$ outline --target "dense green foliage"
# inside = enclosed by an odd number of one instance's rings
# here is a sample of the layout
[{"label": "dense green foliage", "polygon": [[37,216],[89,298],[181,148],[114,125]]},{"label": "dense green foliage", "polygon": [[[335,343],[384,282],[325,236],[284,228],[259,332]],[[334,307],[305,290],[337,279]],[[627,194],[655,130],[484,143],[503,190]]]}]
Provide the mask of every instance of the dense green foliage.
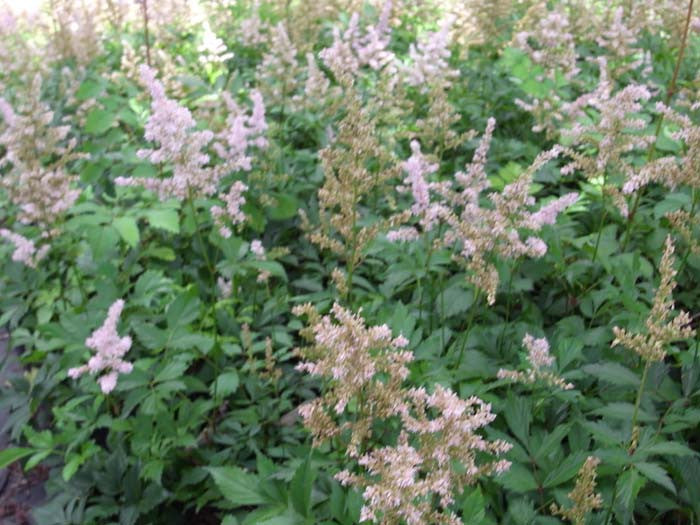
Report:
[{"label": "dense green foliage", "polygon": [[[691,185],[650,184],[627,199],[632,212],[623,216],[605,186],[625,179],[614,165],[591,178],[578,169],[562,175],[566,154],[537,171],[528,192],[539,204],[575,191],[579,198],[538,234],[548,248],[543,258],[486,256],[500,277],[494,304],[473,284],[454,247],[437,242],[444,233],[442,224],[409,243],[390,243],[382,227],[361,247],[361,257],[319,247],[302,227],[301,208],[313,228],[325,221],[317,193],[327,178],[319,156],[357,100],[365,109],[384,157],[362,159],[371,175],[395,168],[358,203],[358,227],[373,226],[412,206],[411,193],[395,191],[405,176],[397,167],[411,155],[410,144],[436,95],[413,86],[398,86],[393,106],[378,71],[358,76],[350,88],[319,60],[320,69],[343,94],[326,102],[305,99],[303,73],[278,70],[282,96],[269,96],[255,73],[269,47],[248,45],[238,37],[238,22],[251,11],[239,2],[222,9],[232,22],[216,30],[233,56],[221,62],[201,63],[202,29],[168,26],[167,38],[151,35],[150,54],[177,57],[177,74],[164,81],[169,97],[192,110],[200,129],[221,129],[226,116],[218,94],[225,90],[249,109],[251,85],[265,95],[268,147],[252,151],[252,170],[225,173],[223,184],[245,181],[245,221],[226,239],[211,219],[212,195],[166,200],[140,187],[115,185],[116,177],[163,177],[170,170],[137,156],[137,150],[154,145],[143,137],[152,102],[137,76],[125,73],[122,60],[126,41],[142,53],[143,29],[137,21],[104,33],[104,48],[84,65],[71,58],[56,59],[42,69],[41,99],[54,111],[54,124],[67,123],[81,157],[66,161],[81,195],[59,220],[48,254],[32,268],[12,259],[12,243],[0,243],[0,318],[26,372],[1,389],[0,405],[11,411],[7,426],[16,446],[0,452],[0,466],[21,459],[26,470],[41,464],[50,467],[49,501],[33,513],[38,524],[359,524],[363,492],[340,484],[334,477],[341,469],[358,467],[337,439],[315,447],[295,408],[325,392],[324,382],[296,369],[304,319],[291,314],[293,306],[311,302],[324,315],[335,301],[362,315],[369,326],[387,324],[395,336],[404,335],[414,356],[407,382],[416,386],[445,385],[464,399],[474,395],[491,404],[496,419],[478,433],[511,443],[509,471],[477,479],[456,496],[450,508],[465,524],[561,524],[549,508],[554,503],[566,509],[578,472],[589,455],[599,458],[596,489],[603,501],[586,523],[696,523],[700,514],[700,361],[695,337],[669,343],[664,360],[648,360],[614,342],[613,326],[642,332],[659,284],[659,264],[667,235],[676,238],[675,310],[699,311],[700,258],[671,226],[666,214],[681,209],[695,212],[700,195]],[[423,152],[440,165],[432,180],[447,181],[470,161],[491,116],[497,121],[485,171],[494,193],[518,178],[541,151],[573,142],[558,133],[533,132],[534,117],[514,101],[557,96],[569,102],[599,85],[596,41],[576,40],[580,71],[574,79],[549,75],[510,39],[522,8],[504,21],[501,37],[468,46],[454,39],[449,64],[459,72],[446,92],[456,118],[450,129],[465,138],[454,145],[422,143]],[[625,165],[639,167],[666,155],[683,156],[690,146],[672,135],[678,124],[662,119],[655,102],[664,101],[680,54],[679,40],[661,30],[640,32],[637,49],[651,53],[652,75],[630,66],[611,81],[619,88],[637,83],[658,86],[637,114],[645,129],[618,133],[655,135],[655,146],[625,152]],[[112,303],[124,299],[118,334],[134,339],[126,358],[134,367],[105,395],[92,375],[69,379],[68,370],[88,362],[87,338],[102,324]],[[524,384],[497,378],[499,369],[525,370],[528,366],[522,342],[526,333],[547,338],[556,363],[551,371],[575,386],[567,391],[542,381]],[[395,16],[390,50],[406,58],[417,35],[437,29],[437,20],[420,20],[408,9]],[[669,105],[695,93],[700,44],[692,35],[685,46]],[[0,198],[0,225],[42,243],[42,225],[20,223],[16,204],[5,189]],[[27,97],[27,75],[0,72],[6,100],[14,107]],[[348,12],[324,21],[308,50],[316,54],[333,43],[331,26],[347,26]],[[398,424],[390,419],[377,423],[371,438],[376,447],[396,443]],[[261,8],[261,18],[270,24],[285,20],[285,11],[271,1]],[[336,268],[345,271],[350,289],[342,294],[331,275]],[[602,116],[589,106],[578,121],[595,126]],[[595,158],[596,144],[578,145],[576,151]],[[264,258],[249,251],[256,238],[266,247]],[[218,279],[231,281],[231,296],[223,298]],[[375,21],[379,11],[366,6],[362,16]],[[296,74],[295,86],[287,85],[286,73]],[[681,109],[695,121],[698,110]]]}]

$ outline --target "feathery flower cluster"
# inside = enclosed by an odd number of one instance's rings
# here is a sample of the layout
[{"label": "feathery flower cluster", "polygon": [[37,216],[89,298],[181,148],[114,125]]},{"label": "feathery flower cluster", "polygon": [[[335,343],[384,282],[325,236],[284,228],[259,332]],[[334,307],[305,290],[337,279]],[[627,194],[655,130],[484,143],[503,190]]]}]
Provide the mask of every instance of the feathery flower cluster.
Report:
[{"label": "feathery flower cluster", "polygon": [[252,47],[264,44],[267,40],[266,31],[269,29],[267,24],[260,18],[259,10],[260,4],[259,0],[257,0],[253,3],[251,15],[241,21],[238,30],[239,39],[245,46]]},{"label": "feathery flower cluster", "polygon": [[[604,61],[601,65],[601,80],[597,89],[593,92],[584,95],[566,107],[565,112],[572,116],[579,115],[585,106],[594,107],[599,113],[598,122],[593,124],[576,123],[572,128],[562,131],[562,135],[569,138],[574,146],[595,147],[596,155],[591,157],[572,148],[566,148],[565,152],[574,160],[562,168],[562,173],[568,174],[579,168],[589,179],[604,176],[611,171],[622,174],[626,180],[634,180],[635,174],[634,168],[626,161],[625,155],[636,149],[645,149],[655,140],[655,136],[638,133],[646,128],[646,120],[633,116],[642,109],[642,102],[650,98],[651,94],[645,86],[634,84],[627,86],[613,95],[612,84],[603,73]],[[618,188],[608,184],[605,190],[610,193],[623,216],[627,216],[628,212],[627,205]]]},{"label": "feathery flower cluster", "polygon": [[469,280],[478,288],[486,292],[489,305],[494,303],[499,279],[497,269],[488,259],[495,255],[507,258],[516,258],[521,256],[540,257],[546,253],[547,247],[540,237],[532,236],[522,239],[518,230],[538,231],[546,224],[553,224],[558,213],[577,200],[577,193],[571,193],[557,199],[534,213],[527,209],[535,204],[535,199],[529,193],[534,174],[544,165],[559,155],[559,147],[541,153],[527,169],[513,182],[505,186],[501,193],[489,193],[490,208],[482,207],[480,203],[481,194],[490,186],[485,170],[486,158],[495,124],[495,119],[489,119],[485,133],[466,171],[455,174],[455,184],[445,183],[432,186],[443,200],[437,208],[437,213],[448,228],[442,240],[444,245],[455,248],[460,255],[455,258],[465,265],[470,272]]},{"label": "feathery flower cluster", "polygon": [[665,214],[674,232],[680,236],[680,237],[694,254],[700,254],[700,242],[694,234],[694,230],[700,225],[700,216],[695,213],[691,214],[688,210],[681,209]]},{"label": "feathery flower cluster", "polygon": [[78,2],[71,0],[51,0],[51,23],[47,24],[50,29],[50,43],[47,47],[47,51],[54,54],[60,59],[73,59],[79,64],[85,66],[97,56],[102,53],[101,32],[103,25],[100,19],[102,15],[100,2]]},{"label": "feathery flower cluster", "polygon": [[306,54],[307,64],[307,78],[305,83],[304,92],[307,100],[312,103],[318,104],[326,95],[330,86],[330,81],[320,69],[312,52]]},{"label": "feathery flower cluster", "polygon": [[502,369],[498,370],[497,378],[504,379],[525,384],[533,384],[540,381],[550,386],[560,388],[567,390],[573,389],[574,385],[565,381],[553,372],[547,369],[554,364],[554,357],[549,354],[549,342],[544,338],[534,338],[531,334],[526,334],[523,340],[523,345],[528,351],[528,360],[530,367],[525,372]]},{"label": "feathery flower cluster", "polygon": [[375,71],[383,73],[392,88],[398,80],[398,64],[396,55],[388,49],[391,39],[391,31],[390,20],[393,7],[393,0],[386,0],[383,4],[379,19],[376,24],[370,24],[361,31],[360,26],[360,17],[357,12],[353,13],[344,32],[337,27],[333,28],[333,42],[331,46],[321,51],[319,55],[323,62],[331,71],[340,84],[347,86],[351,84],[359,69],[366,66]]},{"label": "feathery flower cluster", "polygon": [[[436,172],[438,168],[437,164],[428,162],[421,152],[420,145],[417,141],[412,141],[410,145],[412,153],[411,157],[400,165],[407,174],[404,180],[404,186],[400,186],[396,189],[402,193],[410,191],[413,197],[413,204],[411,208],[412,215],[418,219],[423,231],[430,231],[438,221],[439,215],[439,209],[437,205],[431,205],[430,196],[430,183],[426,180],[427,176]],[[411,241],[418,238],[419,233],[414,227],[403,227],[397,230],[390,231],[386,237],[391,241]]]},{"label": "feathery flower cluster", "polygon": [[[167,163],[172,165],[172,176],[164,179],[118,177],[115,183],[125,186],[141,186],[157,192],[162,199],[173,197],[181,199],[214,195],[217,191],[221,177],[228,172],[240,170],[249,171],[252,166],[252,159],[247,152],[250,147],[267,147],[267,141],[263,134],[266,130],[265,109],[261,94],[254,90],[250,95],[253,105],[251,114],[247,115],[226,92],[222,96],[228,111],[225,129],[216,134],[208,130],[192,131],[196,124],[189,110],[166,97],[164,86],[156,79],[154,70],[142,65],[141,70],[142,80],[153,98],[152,111],[145,128],[145,138],[159,143],[160,148],[139,150],[138,155],[155,163]],[[223,237],[230,237],[231,229],[225,225],[225,217],[234,225],[246,220],[240,207],[246,202],[242,194],[249,188],[243,183],[237,180],[222,197],[226,208],[216,205],[211,208],[211,213]],[[210,166],[210,156],[201,151],[213,142],[212,147],[222,160],[221,164]]]},{"label": "feathery flower cluster", "polygon": [[389,75],[394,75],[397,71],[395,54],[387,49],[391,39],[390,17],[393,6],[393,0],[385,0],[378,23],[367,27],[364,35],[357,38],[353,44],[360,65],[366,65],[376,71],[384,69]]},{"label": "feathery flower cluster", "polygon": [[421,87],[424,92],[428,91],[430,85],[437,84],[444,88],[449,87],[451,78],[457,76],[457,72],[449,67],[448,61],[451,55],[449,48],[449,33],[453,20],[449,18],[443,21],[439,31],[428,33],[415,44],[411,44],[409,48],[409,57],[412,63],[405,68],[406,81],[408,85]]},{"label": "feathery flower cluster", "polygon": [[609,58],[622,63],[615,68],[615,76],[618,76],[625,72],[638,66],[640,63],[637,59],[629,63],[629,58],[635,56],[635,52],[634,47],[639,37],[639,26],[627,25],[624,20],[625,18],[624,7],[620,6],[612,10],[609,14],[609,19],[595,41],[607,52]]},{"label": "feathery flower cluster", "polygon": [[214,135],[210,130],[192,131],[196,123],[189,110],[166,96],[163,84],[157,80],[155,71],[144,64],[140,68],[141,79],[153,99],[152,106],[152,113],[145,126],[145,139],[159,143],[158,149],[143,149],[138,151],[138,156],[156,164],[167,163],[172,165],[172,176],[164,179],[148,178],[133,178],[119,177],[115,180],[116,184],[126,186],[142,186],[159,194],[160,198],[165,199],[175,197],[183,200],[191,196],[207,196],[215,193],[221,169],[206,166],[209,162],[209,155],[201,151],[214,139]]},{"label": "feathery flower cluster", "polygon": [[[376,125],[356,93],[346,93],[348,98],[346,115],[338,126],[338,133],[333,142],[319,153],[325,176],[324,185],[318,190],[320,225],[313,227],[302,211],[302,228],[309,232],[309,239],[323,249],[328,249],[343,257],[350,273],[360,264],[364,257],[363,249],[381,231],[385,231],[406,221],[411,212],[399,214],[389,219],[381,220],[369,225],[362,225],[361,203],[396,175],[398,167],[388,155],[377,137]],[[370,161],[379,167],[374,170],[370,169]]]},{"label": "feathery flower cluster", "polygon": [[329,47],[322,50],[319,55],[324,64],[333,74],[340,83],[346,85],[350,85],[360,66],[359,61],[356,56],[353,49],[353,43],[357,36],[358,29],[357,26],[359,18],[356,13],[350,18],[349,27],[341,34],[340,28],[336,26],[333,27],[333,43]]},{"label": "feathery flower cluster", "polygon": [[15,249],[12,255],[12,260],[23,264],[32,268],[36,268],[38,262],[44,258],[50,249],[50,245],[45,245],[38,249],[33,241],[6,229],[0,229],[0,236],[13,244]]},{"label": "feathery flower cluster", "polygon": [[205,22],[203,26],[201,41],[197,50],[199,54],[199,62],[206,64],[214,64],[223,63],[233,57],[233,53],[229,51],[222,39],[218,37],[210,27],[209,23]]},{"label": "feathery flower cluster", "polygon": [[250,250],[257,258],[261,260],[265,258],[265,251],[264,247],[262,243],[259,239],[256,239],[251,242],[250,246]]},{"label": "feathery flower cluster", "polygon": [[681,310],[675,318],[671,319],[674,310],[673,290],[676,286],[675,276],[677,272],[674,268],[674,247],[672,239],[668,236],[665,242],[665,249],[659,267],[661,281],[655,294],[651,309],[645,322],[646,333],[635,333],[616,326],[613,330],[615,337],[612,346],[621,345],[628,349],[637,353],[644,361],[661,361],[665,358],[668,345],[674,341],[694,336],[695,330],[690,326],[691,320],[690,315],[686,312]]},{"label": "feathery flower cluster", "polygon": [[676,156],[664,156],[647,163],[624,184],[622,191],[627,194],[632,193],[638,189],[652,182],[660,183],[672,189],[682,185],[687,185],[693,188],[700,188],[700,127],[693,124],[690,118],[673,110],[660,102],[655,107],[663,116],[665,121],[673,123],[679,126],[678,130],[670,133],[670,137],[675,140],[684,142],[686,147],[684,154]]},{"label": "feathery flower cluster", "polygon": [[91,375],[102,374],[98,382],[103,393],[110,393],[116,386],[119,374],[127,374],[132,371],[133,365],[122,358],[131,347],[132,341],[129,336],[120,337],[117,331],[117,324],[125,303],[121,299],[114,302],[109,308],[107,316],[102,326],[95,330],[90,337],[86,339],[85,345],[95,351],[95,355],[91,357],[86,365],[69,369],[68,376],[75,379],[87,373]]},{"label": "feathery flower cluster", "polygon": [[18,220],[25,224],[36,224],[43,229],[42,236],[49,237],[56,235],[59,231],[56,225],[67,210],[71,208],[81,191],[70,187],[77,178],[68,173],[65,167],[68,162],[82,156],[73,152],[76,145],[75,139],[68,139],[70,125],[53,126],[54,112],[40,99],[41,79],[38,74],[32,82],[27,104],[18,115],[7,101],[0,97],[0,113],[5,125],[0,137],[0,144],[6,148],[6,154],[0,161],[0,168],[11,166],[11,171],[0,179],[0,187],[5,188],[12,203],[19,207]]},{"label": "feathery flower cluster", "polygon": [[230,227],[226,223],[227,219],[233,225],[241,224],[245,221],[246,217],[241,207],[245,204],[246,200],[242,193],[248,190],[248,186],[244,183],[236,180],[222,197],[225,203],[225,209],[217,205],[211,207],[210,211],[221,236],[225,238],[230,238],[232,234]]},{"label": "feathery flower cluster", "polygon": [[589,456],[584,463],[578,472],[574,489],[567,495],[573,503],[571,508],[562,508],[553,503],[550,508],[553,515],[559,515],[570,522],[574,525],[585,525],[586,521],[586,516],[591,512],[602,507],[603,503],[601,495],[595,492],[596,485],[597,467],[601,461],[596,456]]},{"label": "feathery flower cluster", "polygon": [[265,107],[262,94],[256,90],[252,90],[249,95],[253,105],[250,115],[246,114],[244,110],[235,102],[227,91],[221,95],[228,112],[225,128],[216,135],[217,142],[213,144],[213,149],[225,162],[224,171],[235,171],[239,170],[248,171],[252,168],[252,157],[247,153],[250,146],[262,149],[268,146],[268,142],[264,134],[268,128],[265,118]]},{"label": "feathery flower cluster", "polygon": [[[470,273],[469,280],[478,288],[486,291],[489,304],[494,302],[499,279],[495,266],[489,261],[489,257],[496,255],[508,258],[516,258],[520,256],[541,257],[547,252],[547,246],[539,237],[531,236],[521,240],[519,230],[539,231],[545,225],[555,224],[557,215],[576,201],[578,193],[569,193],[550,202],[533,213],[527,209],[536,203],[529,191],[533,176],[543,165],[558,156],[560,149],[556,148],[540,154],[518,179],[505,187],[501,193],[491,193],[487,195],[491,203],[490,207],[481,207],[481,194],[490,187],[486,172],[486,161],[495,125],[495,119],[491,118],[473,158],[466,171],[455,173],[455,184],[449,182],[433,183],[426,182],[424,176],[435,171],[436,166],[427,163],[421,155],[417,144],[412,144],[413,156],[403,166],[410,173],[404,182],[411,185],[414,201],[411,211],[426,232],[440,220],[448,227],[441,241],[446,246],[455,248],[459,255],[454,257],[466,266]],[[394,241],[409,241],[417,239],[419,234],[415,228],[402,227],[388,234],[388,239]],[[435,201],[430,201],[430,189],[438,195]]]},{"label": "feathery flower cluster", "polygon": [[[305,404],[300,411],[306,426],[311,430],[315,445],[348,429],[352,432],[347,452],[350,457],[358,456],[362,444],[371,434],[371,426],[374,418],[388,418],[399,414],[403,409],[404,402],[401,385],[408,375],[406,364],[413,359],[412,352],[401,350],[409,343],[403,336],[393,338],[388,325],[366,327],[363,319],[335,303],[331,309],[333,316],[320,316],[313,306],[309,304],[294,307],[294,315],[307,315],[309,327],[302,332],[302,336],[313,344],[295,351],[304,359],[296,368],[313,375],[329,378],[330,382],[322,397]],[[342,414],[350,401],[361,397],[363,401],[356,421],[337,425],[333,418]],[[378,381],[378,375],[386,376],[386,381]]]},{"label": "feathery flower cluster", "polygon": [[533,63],[543,67],[548,78],[554,79],[556,71],[561,72],[565,78],[570,79],[580,71],[577,65],[577,57],[573,35],[567,30],[570,26],[568,15],[562,10],[552,10],[538,20],[534,29],[530,31],[522,31],[516,34],[514,38],[516,45],[522,50],[528,54]]},{"label": "feathery flower cluster", "polygon": [[297,49],[291,41],[288,34],[287,27],[280,21],[271,31],[268,51],[263,57],[256,74],[257,83],[264,91],[265,98],[269,104],[273,103],[278,104],[284,103],[295,90],[296,79],[300,70],[300,66],[297,59]]},{"label": "feathery flower cluster", "polygon": [[[316,445],[331,437],[350,433],[346,454],[366,471],[358,474],[345,470],[336,475],[341,483],[362,488],[365,502],[361,512],[361,520],[395,524],[403,522],[416,525],[426,523],[461,523],[447,508],[453,501],[453,495],[481,475],[502,472],[511,464],[502,459],[477,466],[476,456],[486,452],[498,456],[510,450],[510,445],[502,441],[490,442],[474,432],[495,420],[490,405],[475,397],[463,401],[449,389],[436,385],[432,394],[421,388],[407,388],[402,385],[408,375],[406,364],[413,359],[412,353],[403,349],[409,342],[401,336],[393,338],[388,325],[366,327],[362,318],[335,304],[332,309],[333,316],[322,316],[310,305],[297,306],[293,313],[308,315],[309,325],[301,333],[312,345],[295,351],[305,359],[297,369],[325,378],[329,381],[322,397],[304,404],[300,410],[305,424],[311,431]],[[375,421],[399,418],[402,428],[396,445],[376,448],[362,454]],[[352,399],[358,403],[353,420],[336,423]],[[436,497],[440,509],[435,509],[433,503]]]}]

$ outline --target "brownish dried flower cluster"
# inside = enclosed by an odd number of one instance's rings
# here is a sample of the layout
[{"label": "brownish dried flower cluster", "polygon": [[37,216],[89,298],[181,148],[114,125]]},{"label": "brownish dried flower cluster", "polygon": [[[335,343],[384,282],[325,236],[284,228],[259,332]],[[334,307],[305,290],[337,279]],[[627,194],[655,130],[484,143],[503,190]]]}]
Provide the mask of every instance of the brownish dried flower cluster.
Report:
[{"label": "brownish dried flower cluster", "polygon": [[586,516],[591,512],[602,507],[603,501],[601,495],[595,492],[596,484],[596,469],[600,462],[598,458],[594,456],[589,456],[582,466],[577,475],[575,486],[573,490],[567,495],[574,504],[569,508],[564,508],[560,507],[555,504],[551,505],[550,510],[552,514],[561,516],[570,522],[575,525],[585,525],[586,521]]},{"label": "brownish dried flower cluster", "polygon": [[8,102],[0,97],[0,114],[3,120],[0,137],[0,144],[6,148],[6,154],[0,161],[0,167],[11,166],[9,173],[0,180],[0,186],[7,192],[11,202],[18,207],[18,218],[20,222],[40,226],[44,238],[58,234],[57,224],[79,196],[81,191],[72,187],[77,177],[67,172],[67,163],[82,156],[74,152],[76,140],[68,137],[71,126],[56,125],[53,111],[41,98],[41,78],[37,75],[32,83],[28,97],[19,112],[15,112]]},{"label": "brownish dried flower cluster", "polygon": [[[344,260],[348,271],[348,288],[352,286],[352,274],[364,258],[363,250],[378,234],[407,219],[408,213],[370,224],[366,224],[363,208],[375,193],[384,188],[387,182],[398,175],[398,168],[379,141],[374,121],[356,94],[346,92],[348,99],[345,117],[339,122],[337,134],[331,144],[319,152],[325,176],[324,185],[318,190],[320,225],[312,226],[306,216],[302,215],[303,228],[308,232],[310,240],[321,248],[334,252]],[[379,168],[373,168],[370,163],[377,164]]]},{"label": "brownish dried flower cluster", "polygon": [[676,286],[675,276],[677,272],[673,267],[674,261],[674,246],[670,236],[667,236],[665,244],[665,248],[659,267],[661,281],[654,297],[651,309],[645,322],[646,333],[640,333],[630,332],[623,328],[613,327],[615,337],[612,346],[620,345],[639,354],[644,361],[661,361],[665,358],[668,345],[674,341],[685,339],[694,336],[695,330],[690,327],[691,318],[687,312],[681,310],[677,316],[671,319],[674,309],[673,291]]}]

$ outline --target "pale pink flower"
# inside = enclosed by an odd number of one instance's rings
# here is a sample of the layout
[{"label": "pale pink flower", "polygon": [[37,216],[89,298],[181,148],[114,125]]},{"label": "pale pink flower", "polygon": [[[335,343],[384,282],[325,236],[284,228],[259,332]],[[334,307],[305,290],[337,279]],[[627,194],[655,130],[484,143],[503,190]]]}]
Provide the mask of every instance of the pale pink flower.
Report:
[{"label": "pale pink flower", "polygon": [[34,242],[18,234],[6,229],[0,229],[0,237],[4,238],[11,242],[15,247],[12,257],[13,261],[21,263],[32,268],[36,268],[38,262],[44,258],[51,247],[47,244],[37,250]]},{"label": "pale pink flower", "polygon": [[406,83],[412,86],[420,86],[423,91],[427,91],[430,84],[439,84],[444,87],[449,87],[451,78],[458,76],[458,72],[450,68],[448,62],[451,55],[449,48],[449,33],[453,20],[449,18],[442,23],[439,31],[428,33],[415,44],[410,44],[409,51],[410,65],[405,67]]},{"label": "pale pink flower", "polygon": [[528,355],[527,359],[530,366],[524,372],[504,369],[500,369],[497,374],[498,379],[504,379],[525,384],[533,384],[537,382],[542,382],[548,385],[566,390],[574,389],[574,385],[567,382],[548,368],[554,366],[555,358],[549,354],[549,342],[544,338],[534,338],[531,334],[526,334],[523,340],[523,345],[528,351]]},{"label": "pale pink flower", "polygon": [[527,221],[529,227],[534,230],[538,230],[544,225],[553,225],[556,221],[557,216],[567,208],[574,204],[578,199],[578,193],[572,192],[553,200],[541,207],[538,211],[531,214]]},{"label": "pale pink flower", "polygon": [[246,200],[242,193],[248,190],[248,186],[244,183],[240,181],[236,181],[230,188],[228,192],[222,197],[225,202],[225,209],[217,205],[212,207],[210,211],[222,237],[228,238],[232,235],[232,231],[226,224],[226,218],[231,224],[236,225],[244,222],[246,218],[245,214],[240,208],[245,204]]},{"label": "pale pink flower", "polygon": [[251,252],[255,255],[260,259],[265,259],[265,251],[264,247],[259,239],[256,239],[251,242],[250,248]]},{"label": "pale pink flower", "polygon": [[115,388],[119,374],[127,374],[132,371],[133,365],[122,358],[131,347],[132,341],[130,336],[120,337],[117,331],[117,324],[125,303],[121,299],[114,302],[110,307],[103,325],[93,332],[91,336],[86,339],[85,345],[96,352],[85,365],[68,369],[68,376],[75,379],[86,373],[93,375],[103,373],[98,382],[104,394],[109,393]]}]

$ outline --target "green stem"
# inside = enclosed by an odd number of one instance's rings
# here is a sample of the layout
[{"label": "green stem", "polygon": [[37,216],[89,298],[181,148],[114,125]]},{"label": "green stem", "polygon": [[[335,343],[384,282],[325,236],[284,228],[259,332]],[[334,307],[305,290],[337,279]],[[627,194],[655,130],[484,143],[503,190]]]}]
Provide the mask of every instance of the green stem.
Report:
[{"label": "green stem", "polygon": [[468,341],[468,337],[472,327],[475,318],[475,314],[480,298],[481,293],[481,289],[476,288],[476,293],[470,310],[467,327],[464,333],[463,343],[461,347],[457,365],[458,371],[461,367],[464,353]]},{"label": "green stem", "polygon": [[195,233],[198,239],[203,256],[211,277],[212,285],[215,285],[216,277],[216,273],[214,268],[211,263],[200,229],[200,224],[197,217],[197,213],[194,204],[194,199],[192,198],[191,189],[188,189],[188,199],[187,199],[193,218],[195,225]]},{"label": "green stem", "polygon": [[355,266],[355,261],[357,246],[357,207],[359,203],[357,201],[357,184],[353,184],[353,195],[352,222],[351,229],[352,233],[351,240],[351,246],[349,252],[349,257],[347,257],[348,271],[347,288],[346,299],[348,306],[352,306],[351,302],[352,300],[352,289],[353,277]]},{"label": "green stem", "polygon": [[608,508],[604,522],[607,525],[610,523],[610,518],[612,517],[612,513],[616,499],[617,495],[617,481],[614,486],[612,499],[611,500],[610,506]]},{"label": "green stem", "polygon": [[514,263],[510,273],[507,290],[506,309],[505,321],[504,321],[502,330],[497,343],[497,350],[500,356],[502,345],[505,338],[506,329],[510,319],[511,299],[511,293],[513,276],[516,270],[518,261],[516,260]]},{"label": "green stem", "polygon": [[[692,251],[692,244],[689,243],[678,269],[678,275],[682,272],[689,256]],[[694,215],[697,203],[698,197],[698,193],[695,188],[692,188],[692,201],[691,208],[688,216],[692,219]]]},{"label": "green stem", "polygon": [[[634,435],[634,430],[637,424],[638,415],[642,397],[645,386],[647,380],[648,374],[650,367],[650,361],[646,359],[645,365],[636,398],[635,403],[631,424],[632,432]],[[630,441],[630,446],[632,444]]]},{"label": "green stem", "polygon": [[[426,247],[428,255],[427,254],[425,269],[425,275],[427,279],[429,273],[429,269],[432,256],[433,252],[433,243],[431,242],[429,234],[426,231],[425,235],[428,246]],[[419,324],[423,323],[422,322],[424,291],[422,284],[422,278],[420,277],[418,278],[419,298]]]}]

